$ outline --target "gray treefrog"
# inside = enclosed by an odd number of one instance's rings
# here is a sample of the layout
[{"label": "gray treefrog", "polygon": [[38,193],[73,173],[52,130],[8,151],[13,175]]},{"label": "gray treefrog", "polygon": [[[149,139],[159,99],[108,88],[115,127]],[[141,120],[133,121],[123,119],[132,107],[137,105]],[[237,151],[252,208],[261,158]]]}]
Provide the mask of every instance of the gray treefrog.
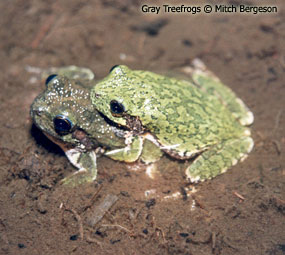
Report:
[{"label": "gray treefrog", "polygon": [[31,114],[35,124],[51,139],[61,146],[69,159],[79,170],[73,175],[64,179],[63,183],[74,185],[95,180],[97,175],[96,162],[97,155],[102,154],[116,160],[131,162],[141,160],[146,163],[152,163],[158,160],[165,152],[168,156],[181,160],[192,160],[186,170],[186,177],[192,182],[202,181],[216,176],[245,158],[252,149],[254,144],[247,126],[253,123],[253,115],[241,100],[213,74],[207,70],[205,66],[200,60],[195,59],[190,70],[191,76],[185,80],[167,77],[147,71],[132,70],[123,65],[112,68],[109,75],[101,81],[95,84],[91,70],[78,68],[71,73],[67,72],[68,68],[58,70],[60,75],[48,77],[46,90],[36,98],[31,108]]}]

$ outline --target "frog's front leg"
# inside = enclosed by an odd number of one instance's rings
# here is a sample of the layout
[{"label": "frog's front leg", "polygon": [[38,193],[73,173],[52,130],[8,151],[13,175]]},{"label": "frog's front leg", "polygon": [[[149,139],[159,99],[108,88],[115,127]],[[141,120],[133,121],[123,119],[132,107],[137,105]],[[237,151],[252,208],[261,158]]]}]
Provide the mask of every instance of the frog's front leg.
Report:
[{"label": "frog's front leg", "polygon": [[134,162],[140,158],[144,163],[148,164],[153,163],[160,159],[163,153],[162,152],[160,148],[151,141],[147,139],[152,136],[148,134],[140,136],[130,137],[128,143],[126,147],[109,151],[108,151],[103,155],[105,155],[115,160],[123,161],[128,162]]},{"label": "frog's front leg", "polygon": [[197,157],[194,161],[186,170],[186,175],[188,179],[192,182],[204,181],[204,180],[212,178],[228,170],[232,166],[236,164],[240,160],[245,159],[248,153],[252,150],[254,142],[251,137],[246,136],[244,137],[231,139],[224,142],[216,145],[210,148]]},{"label": "frog's front leg", "polygon": [[140,136],[133,136],[135,137],[130,136],[127,140],[127,143],[126,147],[108,151],[103,154],[105,155],[113,159],[113,160],[117,160],[127,162],[134,162],[139,159],[140,156],[142,152],[143,146],[143,138]]},{"label": "frog's front leg", "polygon": [[151,141],[147,139],[148,135],[132,137],[129,141],[129,145],[123,148],[118,149],[106,152],[105,155],[115,160],[117,160],[131,163],[136,161],[139,159],[147,164],[146,173],[149,177],[153,179],[157,169],[156,168],[155,162],[160,159],[163,153],[159,147]]},{"label": "frog's front leg", "polygon": [[86,151],[79,147],[72,147],[55,139],[47,133],[45,133],[45,135],[62,149],[69,160],[78,170],[73,174],[64,178],[61,182],[61,184],[72,186],[75,186],[79,184],[95,181],[97,174],[96,155],[94,151]]},{"label": "frog's front leg", "polygon": [[95,180],[97,176],[96,155],[94,151],[88,151],[84,152],[78,148],[71,148],[73,149],[65,150],[65,153],[69,160],[75,167],[79,169],[79,170],[75,172],[75,173],[65,178],[61,181],[62,184],[71,186],[75,186],[80,184],[85,183],[91,182]]}]

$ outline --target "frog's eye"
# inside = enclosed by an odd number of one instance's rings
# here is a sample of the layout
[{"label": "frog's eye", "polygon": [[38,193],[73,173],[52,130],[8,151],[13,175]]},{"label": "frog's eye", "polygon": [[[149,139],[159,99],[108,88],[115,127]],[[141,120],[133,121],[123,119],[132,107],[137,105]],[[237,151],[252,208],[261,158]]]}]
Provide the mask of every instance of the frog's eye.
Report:
[{"label": "frog's eye", "polygon": [[63,115],[58,115],[53,119],[54,127],[55,131],[60,135],[64,135],[68,134],[71,130],[73,126],[72,122],[65,116]]},{"label": "frog's eye", "polygon": [[115,68],[119,66],[120,65],[115,65],[112,67],[111,68],[109,71],[110,74]]},{"label": "frog's eye", "polygon": [[47,86],[49,82],[54,79],[57,75],[58,74],[52,74],[48,76],[45,82],[45,83]]},{"label": "frog's eye", "polygon": [[121,116],[125,111],[125,107],[123,106],[124,105],[115,100],[112,100],[110,103],[110,107],[112,115],[115,116]]}]

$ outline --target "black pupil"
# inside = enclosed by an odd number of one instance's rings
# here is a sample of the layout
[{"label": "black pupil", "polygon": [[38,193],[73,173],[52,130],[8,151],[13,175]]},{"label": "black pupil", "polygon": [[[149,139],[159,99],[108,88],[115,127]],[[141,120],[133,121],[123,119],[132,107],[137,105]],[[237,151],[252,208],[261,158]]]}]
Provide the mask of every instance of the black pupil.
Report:
[{"label": "black pupil", "polygon": [[72,125],[70,120],[62,116],[56,116],[54,119],[54,126],[55,130],[59,135],[63,135],[69,133],[69,132],[71,129]]},{"label": "black pupil", "polygon": [[114,100],[112,101],[111,101],[110,105],[112,113],[117,114],[122,114],[124,111],[124,106],[120,103]]},{"label": "black pupil", "polygon": [[48,85],[48,84],[51,80],[57,76],[57,74],[52,74],[48,76],[45,82],[46,85]]}]

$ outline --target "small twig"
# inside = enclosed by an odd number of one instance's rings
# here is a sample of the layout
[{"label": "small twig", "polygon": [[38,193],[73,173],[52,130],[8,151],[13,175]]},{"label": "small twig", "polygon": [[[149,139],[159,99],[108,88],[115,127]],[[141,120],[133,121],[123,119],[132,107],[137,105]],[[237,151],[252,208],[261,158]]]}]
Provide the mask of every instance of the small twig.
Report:
[{"label": "small twig", "polygon": [[233,194],[243,201],[246,199],[243,197],[243,196],[236,192],[233,192]]},{"label": "small twig", "polygon": [[137,219],[145,207],[146,206],[144,206],[140,207],[139,209],[137,209],[136,213],[135,213],[133,218],[136,219]]},{"label": "small twig", "polygon": [[272,143],[275,145],[278,156],[279,155],[281,154],[281,151],[279,142],[275,140],[272,140]]},{"label": "small twig", "polygon": [[32,144],[29,145],[24,149],[23,153],[20,154],[18,160],[19,161],[25,158],[26,155],[32,146]]},{"label": "small twig", "polygon": [[275,125],[272,133],[273,135],[275,133],[279,126],[281,116],[282,116],[283,111],[284,110],[280,109],[277,114],[276,117],[275,121]]},{"label": "small twig", "polygon": [[92,238],[88,235],[86,235],[86,241],[90,243],[95,243],[101,247],[102,249],[102,243],[96,239],[94,238]]},{"label": "small twig", "polygon": [[67,208],[63,205],[65,211],[68,211],[72,213],[76,219],[79,225],[79,235],[81,240],[83,240],[84,236],[84,234],[82,220],[79,214],[73,209],[69,209]]},{"label": "small twig", "polygon": [[91,208],[92,204],[93,206],[94,201],[97,197],[103,186],[100,186],[98,190],[96,192],[92,197],[89,202],[85,207],[83,210],[83,212],[90,208]]},{"label": "small twig", "polygon": [[165,236],[165,235],[162,229],[158,227],[157,226],[155,230],[160,232],[162,236],[164,244],[165,243],[167,243]]},{"label": "small twig", "polygon": [[237,251],[239,251],[239,248],[231,243],[229,239],[226,237],[224,238],[222,239],[224,240],[222,240],[224,244],[225,244],[229,247]]},{"label": "small twig", "polygon": [[116,224],[111,224],[113,225],[107,224],[103,224],[100,226],[105,227],[109,227],[120,228],[129,233],[130,233],[132,232],[128,229],[120,225]]},{"label": "small twig", "polygon": [[31,44],[31,46],[34,50],[35,49],[39,46],[40,42],[41,42],[48,32],[50,28],[54,22],[55,18],[52,14],[40,28],[37,34]]},{"label": "small twig", "polygon": [[91,213],[87,220],[89,226],[94,227],[104,216],[117,201],[119,196],[108,194],[102,202],[97,206],[94,209]]},{"label": "small twig", "polygon": [[214,232],[212,232],[212,237],[211,235],[212,243],[212,250],[215,250],[216,244],[216,233]]},{"label": "small twig", "polygon": [[275,196],[272,197],[275,198],[277,202],[281,203],[281,204],[285,205],[285,200],[283,200]]},{"label": "small twig", "polygon": [[84,235],[83,228],[82,220],[79,214],[73,209],[71,209],[71,211],[74,215],[77,221],[78,221],[79,227],[79,232],[81,240],[83,240]]}]

